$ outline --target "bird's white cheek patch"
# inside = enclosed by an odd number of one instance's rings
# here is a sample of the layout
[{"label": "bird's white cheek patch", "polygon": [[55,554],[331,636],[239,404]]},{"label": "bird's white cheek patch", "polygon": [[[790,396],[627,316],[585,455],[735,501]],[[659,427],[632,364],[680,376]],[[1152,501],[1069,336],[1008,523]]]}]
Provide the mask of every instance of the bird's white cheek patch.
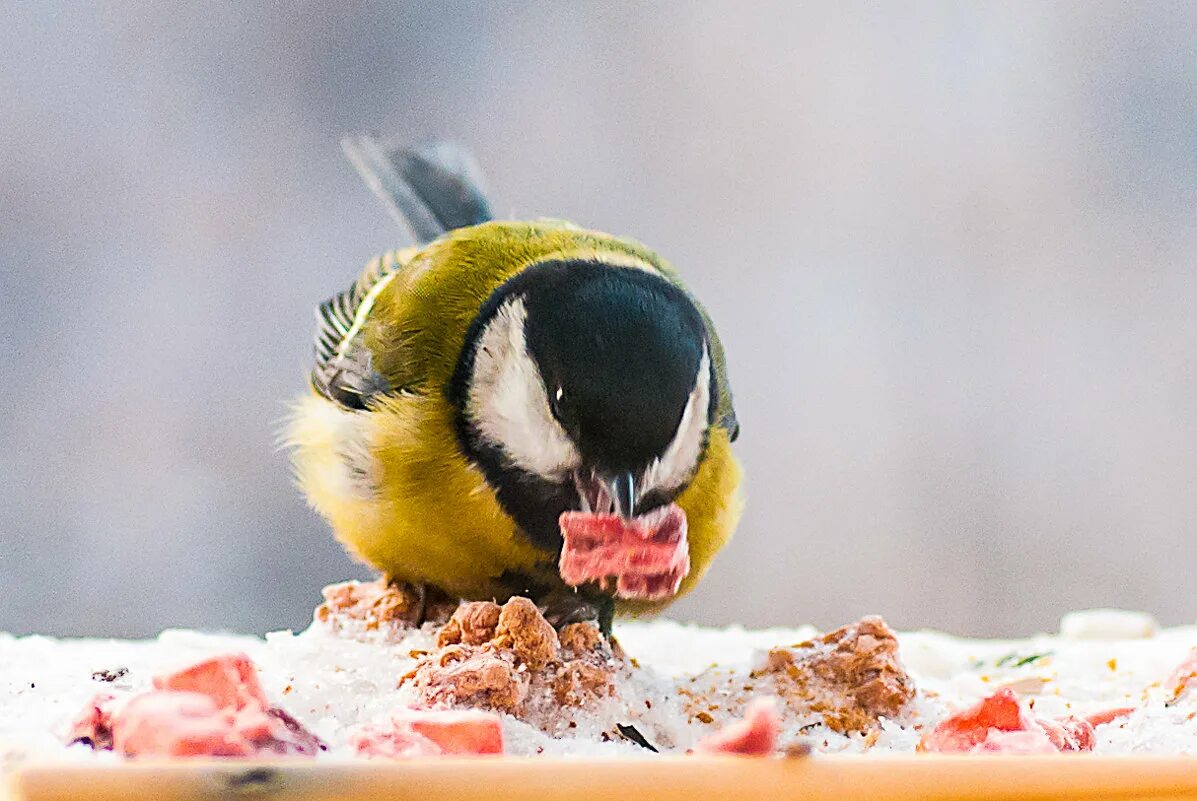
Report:
[{"label": "bird's white cheek patch", "polygon": [[707,416],[710,398],[710,360],[708,350],[704,347],[694,384],[673,439],[660,458],[652,463],[646,471],[642,483],[644,492],[655,489],[669,492],[677,490],[691,479],[701,455],[708,424]]},{"label": "bird's white cheek patch", "polygon": [[544,384],[535,363],[527,353],[524,332],[526,308],[522,297],[516,297],[503,305],[488,324],[480,337],[475,359],[467,413],[472,426],[487,443],[500,449],[514,465],[525,471],[554,480],[560,480],[580,465],[580,455],[552,414]]}]

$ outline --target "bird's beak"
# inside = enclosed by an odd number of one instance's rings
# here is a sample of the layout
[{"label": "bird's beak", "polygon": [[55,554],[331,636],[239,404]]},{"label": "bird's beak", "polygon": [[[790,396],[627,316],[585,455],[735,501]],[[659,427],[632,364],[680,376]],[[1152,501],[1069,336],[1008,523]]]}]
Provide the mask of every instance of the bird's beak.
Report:
[{"label": "bird's beak", "polygon": [[635,515],[636,495],[636,488],[634,476],[630,471],[615,475],[609,482],[609,493],[614,502],[616,513],[625,520],[631,519]]}]

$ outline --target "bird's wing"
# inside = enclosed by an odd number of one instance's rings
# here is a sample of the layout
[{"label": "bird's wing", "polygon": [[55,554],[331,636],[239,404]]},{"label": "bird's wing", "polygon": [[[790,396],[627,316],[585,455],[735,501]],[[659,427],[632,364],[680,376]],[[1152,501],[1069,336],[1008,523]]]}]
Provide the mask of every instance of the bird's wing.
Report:
[{"label": "bird's wing", "polygon": [[[391,215],[409,228],[421,246],[452,230],[485,222],[492,217],[481,187],[481,173],[471,155],[462,147],[442,141],[418,147],[396,145],[365,134],[345,137],[342,142],[343,149],[369,188],[381,199]],[[375,368],[371,351],[364,344],[363,332],[375,299],[404,263],[409,252],[388,254],[372,262],[353,286],[322,304],[317,311],[316,363],[312,373],[312,385],[321,394],[349,409],[366,409],[372,396],[397,390]]]},{"label": "bird's wing", "polygon": [[315,338],[315,364],[311,376],[312,386],[322,395],[348,409],[365,409],[371,396],[393,390],[388,381],[373,368],[371,351],[363,343],[363,332],[366,320],[379,293],[402,267],[408,253],[392,251],[372,261],[351,288],[335,295],[317,308],[317,328]]}]

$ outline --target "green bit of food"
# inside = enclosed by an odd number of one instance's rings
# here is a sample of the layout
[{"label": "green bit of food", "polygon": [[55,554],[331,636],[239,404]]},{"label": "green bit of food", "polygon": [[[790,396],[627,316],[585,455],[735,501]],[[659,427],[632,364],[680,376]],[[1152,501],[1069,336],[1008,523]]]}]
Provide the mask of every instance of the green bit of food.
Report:
[{"label": "green bit of food", "polygon": [[[1053,652],[1049,651],[1041,653],[1022,656],[1016,653],[1007,654],[996,661],[995,666],[1000,668],[1004,667],[1017,668],[1032,664],[1039,660],[1052,656]],[[978,668],[982,663],[977,663]]]}]

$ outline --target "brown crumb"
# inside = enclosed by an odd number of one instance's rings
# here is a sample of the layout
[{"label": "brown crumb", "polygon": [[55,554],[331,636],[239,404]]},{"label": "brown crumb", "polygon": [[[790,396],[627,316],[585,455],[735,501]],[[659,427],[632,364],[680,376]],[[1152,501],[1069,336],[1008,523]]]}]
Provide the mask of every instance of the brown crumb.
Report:
[{"label": "brown crumb", "polygon": [[602,640],[598,627],[594,623],[580,622],[567,625],[561,629],[559,635],[560,645],[563,650],[571,651],[576,655],[596,650],[599,646]]},{"label": "brown crumb", "polygon": [[351,581],[327,586],[321,591],[325,601],[316,608],[314,615],[316,621],[328,624],[335,631],[349,633],[384,631],[407,628],[428,620],[445,620],[455,606],[443,594],[433,589],[427,589],[422,593],[413,585],[395,582],[384,577],[368,582]]},{"label": "brown crumb", "polygon": [[598,666],[579,659],[567,662],[558,670],[553,686],[555,696],[558,702],[565,706],[580,706],[594,697],[607,696],[614,692],[610,673]]},{"label": "brown crumb", "polygon": [[820,713],[828,727],[837,732],[864,731],[874,728],[880,717],[895,717],[914,696],[914,684],[898,660],[898,643],[894,634],[880,617],[870,616],[831,632],[820,638],[787,648],[777,648],[770,651],[764,668],[753,673],[754,678],[772,677],[779,696],[795,711]]},{"label": "brown crumb", "polygon": [[704,711],[699,711],[695,716],[698,720],[705,724],[710,724],[714,722],[714,718],[708,712]]},{"label": "brown crumb", "polygon": [[493,642],[496,648],[510,648],[516,659],[532,670],[541,670],[554,658],[559,647],[559,640],[556,632],[543,616],[532,601],[524,597],[514,596],[502,607],[498,619]]},{"label": "brown crumb", "polygon": [[527,695],[529,680],[527,672],[518,670],[510,659],[485,647],[460,645],[451,645],[420,664],[410,675],[423,703],[430,706],[438,703],[488,708],[511,712],[518,708]]},{"label": "brown crumb", "polygon": [[339,629],[348,621],[359,621],[367,631],[374,631],[386,624],[413,625],[419,612],[419,596],[412,587],[386,584],[381,579],[371,582],[352,581],[327,586],[321,591],[325,601],[315,611],[316,620],[328,623]]},{"label": "brown crumb", "polygon": [[548,701],[554,710],[564,706],[580,706],[597,697],[611,696],[615,691],[613,678],[624,662],[614,658],[610,648],[592,623],[568,624],[559,636],[530,599],[514,596],[501,607],[491,602],[463,602],[438,634],[439,651],[419,656],[418,665],[399,682],[413,682],[422,703],[491,709],[535,717]]},{"label": "brown crumb", "polygon": [[501,611],[499,604],[489,601],[462,602],[442,629],[438,632],[437,641],[438,647],[460,643],[468,645],[480,645],[494,638]]}]

